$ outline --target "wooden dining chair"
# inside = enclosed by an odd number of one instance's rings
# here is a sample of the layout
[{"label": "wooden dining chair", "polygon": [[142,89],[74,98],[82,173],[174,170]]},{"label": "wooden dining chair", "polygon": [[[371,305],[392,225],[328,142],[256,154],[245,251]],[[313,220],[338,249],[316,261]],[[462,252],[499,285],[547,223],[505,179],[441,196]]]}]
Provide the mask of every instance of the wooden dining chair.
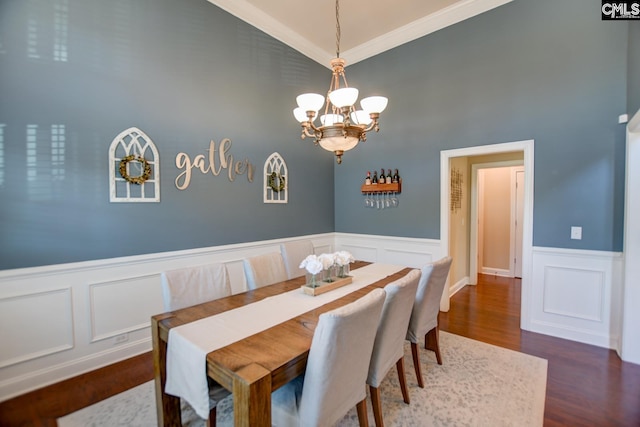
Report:
[{"label": "wooden dining chair", "polygon": [[419,387],[424,388],[424,384],[421,373],[419,359],[418,343],[424,336],[425,348],[435,352],[437,363],[442,366],[442,360],[439,345],[439,339],[438,318],[440,303],[451,265],[452,258],[447,256],[435,262],[428,264],[422,268],[422,273],[411,315],[407,332],[406,339],[410,341],[414,366]]},{"label": "wooden dining chair", "polygon": [[243,259],[243,267],[248,289],[252,290],[275,283],[287,280],[288,278],[283,258],[280,252],[273,252]]},{"label": "wooden dining chair", "polygon": [[391,368],[395,365],[397,370],[401,390],[404,402],[409,405],[410,400],[406,384],[404,365],[404,345],[406,333],[421,274],[420,269],[414,269],[403,277],[385,286],[386,296],[380,322],[378,326],[370,363],[367,381],[369,387],[376,427],[384,427],[381,403],[380,385]]},{"label": "wooden dining chair", "polygon": [[368,294],[352,303],[320,315],[313,337],[309,352],[305,374],[291,381],[272,393],[272,425],[277,427],[292,426],[332,426],[355,406],[357,409],[360,426],[368,426],[366,403],[366,381],[368,368],[377,328],[385,298],[385,292],[381,289],[375,289]]},{"label": "wooden dining chair", "polygon": [[[210,264],[167,271],[161,273],[161,281],[164,309],[169,312],[231,295],[230,281],[226,265],[219,263]],[[209,413],[207,424],[211,427],[216,427],[217,403],[231,393],[219,384],[208,378],[209,396]]]},{"label": "wooden dining chair", "polygon": [[314,254],[314,248],[311,240],[297,240],[295,241],[285,242],[280,245],[281,252],[284,262],[288,279],[299,277],[305,275],[306,270],[299,267],[302,261],[309,255]]}]

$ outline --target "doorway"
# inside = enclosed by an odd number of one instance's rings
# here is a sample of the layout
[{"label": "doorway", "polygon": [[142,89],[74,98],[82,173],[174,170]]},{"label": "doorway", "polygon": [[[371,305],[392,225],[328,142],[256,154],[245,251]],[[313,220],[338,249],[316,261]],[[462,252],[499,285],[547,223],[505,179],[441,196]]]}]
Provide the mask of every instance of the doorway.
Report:
[{"label": "doorway", "polygon": [[[522,253],[521,270],[522,283],[521,306],[521,329],[530,330],[531,271],[533,247],[532,241],[533,221],[534,140],[521,141],[457,149],[441,151],[441,212],[440,219],[441,225],[440,240],[443,255],[450,254],[450,224],[449,209],[451,201],[451,159],[476,156],[487,156],[518,152],[522,152],[522,159],[521,163],[524,167],[523,176],[522,200],[521,204],[522,210]],[[449,300],[452,290],[450,284],[444,293],[441,302],[441,311],[449,311]],[[474,269],[477,276],[477,262],[474,266],[472,256],[469,261],[469,280]],[[472,221],[469,228],[478,227]],[[470,247],[477,244],[477,242],[470,242]]]},{"label": "doorway", "polygon": [[[470,196],[471,200],[469,214],[471,227],[469,233],[469,284],[476,284],[478,273],[514,278],[522,278],[522,249],[524,202],[524,171],[522,152],[510,153],[515,160],[499,161],[485,163],[486,159],[494,156],[469,157],[471,175]],[[451,222],[450,227],[456,226]],[[481,163],[476,162],[479,158]]]}]

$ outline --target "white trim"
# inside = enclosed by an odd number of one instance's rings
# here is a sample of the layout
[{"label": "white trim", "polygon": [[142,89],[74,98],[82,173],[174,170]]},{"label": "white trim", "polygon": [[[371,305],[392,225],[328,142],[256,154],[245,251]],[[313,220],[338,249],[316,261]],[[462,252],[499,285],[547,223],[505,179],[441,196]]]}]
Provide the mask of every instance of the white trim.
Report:
[{"label": "white trim", "polygon": [[446,8],[382,35],[372,39],[360,45],[345,51],[342,55],[347,60],[347,64],[353,64],[432,33],[508,3],[513,0],[462,0]]},{"label": "white trim", "polygon": [[640,132],[640,110],[638,110],[627,124],[627,128],[629,133],[635,133]]},{"label": "white trim", "polygon": [[125,344],[119,347],[91,354],[75,359],[70,359],[63,363],[43,368],[35,371],[28,371],[21,375],[9,377],[0,382],[0,402],[10,399],[35,389],[45,387],[59,382],[115,363],[151,351],[152,347],[151,338]]},{"label": "white trim", "polygon": [[523,160],[510,160],[504,161],[481,163],[476,163],[471,165],[471,186],[470,209],[470,243],[469,275],[472,284],[476,284],[474,278],[476,278],[478,273],[478,261],[481,250],[478,246],[480,231],[478,228],[478,223],[481,218],[479,217],[481,208],[477,195],[482,193],[481,182],[479,182],[478,171],[482,169],[518,166],[523,166]]},{"label": "white trim", "polygon": [[[353,64],[444,28],[508,3],[513,0],[462,0],[437,12],[417,20],[395,30],[341,53],[347,64]],[[211,3],[275,38],[322,65],[330,69],[329,61],[335,57],[333,45],[320,47],[274,18],[247,0],[207,0]]]},{"label": "white trim", "polygon": [[[135,315],[124,326],[118,309],[122,300],[122,292],[96,294],[102,304],[114,304],[113,319],[106,319],[107,323],[115,326],[110,337],[92,342],[90,295],[92,285],[108,282],[130,281],[133,289],[157,278],[157,287],[152,287],[153,292],[129,294],[128,307],[137,301],[141,311],[149,311],[149,316],[162,312],[162,304],[154,301],[152,309],[143,308],[160,296],[160,271],[215,262],[224,262],[228,267],[234,292],[245,290],[244,277],[241,260],[246,256],[278,250],[282,242],[301,239],[311,239],[316,253],[353,248],[355,258],[363,259],[355,251],[360,251],[370,257],[367,261],[376,261],[418,267],[444,256],[443,244],[440,240],[345,233],[328,233],[188,250],[70,264],[4,271],[0,275],[0,299],[44,292],[63,287],[71,289],[74,348],[13,364],[2,369],[3,378],[0,382],[0,401],[146,352],[151,349],[150,327],[142,328]],[[537,274],[528,280],[536,298],[530,310],[533,316],[532,329],[536,332],[612,348],[619,343],[619,320],[615,314],[621,312],[622,302],[621,289],[622,254],[609,252],[535,247],[535,259],[526,267]],[[596,316],[588,316],[595,305],[573,305],[569,311],[561,304],[576,301],[553,298],[550,311],[543,311],[544,272],[547,265],[578,278],[585,272],[602,275],[599,295],[595,295],[596,288],[592,285],[590,291],[594,298],[601,295],[601,312]],[[26,340],[43,332],[38,326],[25,324],[21,330]],[[447,294],[454,294],[469,282],[467,277],[450,286]],[[118,339],[120,332],[128,334],[125,343]],[[635,338],[636,327],[629,332]]]},{"label": "white trim", "polygon": [[450,296],[452,296],[456,294],[459,290],[463,289],[466,285],[470,285],[469,277],[464,277],[450,287]]},{"label": "white trim", "polygon": [[496,268],[484,266],[480,269],[482,274],[491,275],[502,277],[513,277],[512,273],[511,271],[507,269]]},{"label": "white trim", "polygon": [[[534,140],[519,141],[441,151],[440,202],[440,222],[441,249],[444,254],[449,254],[449,217],[448,213],[449,199],[449,182],[448,177],[450,173],[450,158],[523,151],[524,155],[525,180],[524,199],[522,281],[521,328],[529,331],[531,314],[530,306],[531,296],[531,287],[533,235],[534,175]],[[449,295],[444,295],[441,304],[441,309],[446,312],[449,307]]]},{"label": "white trim", "polygon": [[[524,178],[524,167],[514,167],[512,170],[512,200],[511,207],[512,211],[511,220],[511,262],[511,269],[514,277],[521,277],[522,273],[522,245],[521,238],[518,242],[518,235],[522,228],[523,219],[518,214],[519,199],[518,196],[518,174],[522,174],[522,178]],[[518,255],[518,246],[520,250]]]},{"label": "white trim", "polygon": [[638,307],[640,303],[640,285],[638,281],[640,274],[640,265],[638,261],[640,257],[640,223],[638,219],[640,214],[640,111],[638,111],[628,124],[626,138],[625,197],[624,228],[624,253],[625,259],[623,284],[621,294],[621,308],[620,321],[621,325],[620,344],[617,350],[621,358],[626,361],[640,364],[640,342],[638,338],[638,327],[640,323],[640,311]]}]

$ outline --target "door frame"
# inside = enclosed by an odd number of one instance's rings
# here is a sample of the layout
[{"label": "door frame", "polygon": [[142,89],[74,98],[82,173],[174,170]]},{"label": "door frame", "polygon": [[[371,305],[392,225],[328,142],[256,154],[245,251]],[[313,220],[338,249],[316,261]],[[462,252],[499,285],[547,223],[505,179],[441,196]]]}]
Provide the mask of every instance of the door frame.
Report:
[{"label": "door frame", "polygon": [[[533,216],[534,194],[534,140],[519,141],[441,151],[440,200],[440,238],[442,254],[449,255],[449,215],[448,211],[450,202],[450,159],[456,157],[462,157],[523,151],[525,174],[523,229],[523,248],[521,292],[521,329],[530,330],[532,278],[533,248]],[[449,302],[450,296],[449,287],[447,286],[441,300],[441,310],[448,311],[450,306]]]},{"label": "door frame", "polygon": [[[512,273],[513,277],[521,277],[522,270],[518,276],[517,272],[518,268],[522,269],[522,243],[521,239],[518,246],[518,236],[520,230],[522,230],[522,217],[518,215],[519,198],[518,197],[518,174],[522,173],[522,178],[524,181],[524,166],[519,166],[511,168],[511,192],[512,196],[511,211],[510,234],[511,232],[510,259],[510,270]],[[524,201],[524,191],[522,194],[522,201]],[[520,252],[518,257],[518,247],[520,245]]]},{"label": "door frame", "polygon": [[[479,247],[481,231],[478,222],[480,216],[479,212],[481,207],[479,197],[481,183],[478,177],[479,170],[483,169],[504,168],[516,166],[523,166],[523,160],[511,160],[507,161],[501,161],[485,163],[477,163],[471,165],[471,184],[470,207],[470,215],[469,264],[469,275],[470,285],[475,285],[477,280],[479,255],[482,251]],[[513,260],[513,243],[511,240],[510,245],[510,265],[509,272],[512,273]],[[511,229],[509,233],[513,234]]]}]

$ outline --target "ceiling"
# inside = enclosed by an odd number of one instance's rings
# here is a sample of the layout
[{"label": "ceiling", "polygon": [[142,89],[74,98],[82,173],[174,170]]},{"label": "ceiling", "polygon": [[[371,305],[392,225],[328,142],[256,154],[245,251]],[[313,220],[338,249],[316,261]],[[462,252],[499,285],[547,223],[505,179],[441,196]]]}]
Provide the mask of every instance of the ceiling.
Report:
[{"label": "ceiling", "polygon": [[[340,56],[350,64],[357,62],[509,2],[513,0],[402,0],[398,1],[368,0],[343,0],[339,6],[341,35],[340,44]],[[336,56],[336,17],[334,0],[207,0],[286,44],[319,63],[328,67],[330,59]]]}]

